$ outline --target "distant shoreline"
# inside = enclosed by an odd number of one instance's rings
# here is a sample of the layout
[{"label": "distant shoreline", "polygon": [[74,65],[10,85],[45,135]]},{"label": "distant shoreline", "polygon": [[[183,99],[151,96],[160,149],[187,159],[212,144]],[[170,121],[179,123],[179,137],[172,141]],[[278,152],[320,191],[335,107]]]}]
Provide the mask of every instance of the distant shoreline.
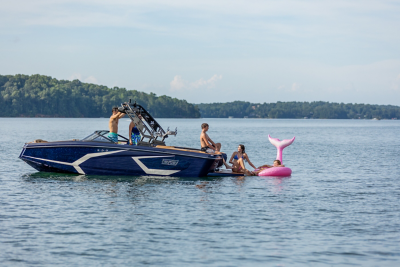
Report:
[{"label": "distant shoreline", "polygon": [[377,120],[386,119],[400,119],[400,106],[388,105],[353,104],[335,103],[320,101],[306,102],[253,103],[242,101],[238,101],[222,103],[196,104],[189,103],[185,100],[181,100],[167,96],[159,96],[155,94],[115,87],[111,88],[104,86],[80,82],[79,80],[70,81],[53,79],[52,77],[41,75],[18,75],[0,75],[0,117],[47,118],[97,118],[101,117],[108,118],[111,114],[111,107],[131,100],[143,106],[156,118],[244,118],[249,119],[253,118],[266,119],[373,119]]},{"label": "distant shoreline", "polygon": [[400,119],[400,106],[384,105],[354,104],[334,103],[320,101],[316,102],[287,102],[267,103],[259,104],[241,101],[225,103],[201,104],[197,105],[200,111],[202,117],[219,118],[262,118],[297,119],[373,119],[377,120],[384,119]]}]

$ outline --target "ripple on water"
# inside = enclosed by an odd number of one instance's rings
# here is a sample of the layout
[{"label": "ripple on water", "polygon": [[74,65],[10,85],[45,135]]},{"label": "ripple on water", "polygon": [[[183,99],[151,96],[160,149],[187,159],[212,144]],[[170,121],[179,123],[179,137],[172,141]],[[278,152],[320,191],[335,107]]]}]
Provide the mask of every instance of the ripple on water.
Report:
[{"label": "ripple on water", "polygon": [[[95,265],[226,266],[287,266],[334,265],[395,266],[399,261],[400,191],[398,155],[400,142],[397,137],[400,127],[398,122],[343,121],[255,120],[226,120],[206,119],[211,126],[210,137],[219,141],[230,155],[239,143],[244,143],[251,160],[255,165],[271,163],[277,151],[267,142],[266,133],[282,139],[296,136],[296,141],[284,151],[284,162],[294,170],[290,178],[240,177],[179,179],[175,178],[161,179],[157,177],[114,177],[74,175],[36,172],[26,164],[17,159],[24,141],[38,139],[59,140],[77,138],[87,135],[87,129],[103,129],[108,119],[85,119],[85,127],[79,128],[80,123],[73,119],[13,119],[3,123],[5,140],[0,148],[0,260],[7,265],[72,265],[80,266]],[[180,128],[180,137],[168,139],[170,145],[195,146],[198,141],[199,120],[162,120],[162,122]],[[17,131],[21,124],[29,126],[31,131]],[[122,122],[121,129],[127,128],[127,122]],[[50,122],[53,128],[45,132]],[[238,121],[244,126],[238,129]],[[375,123],[381,123],[382,129]]]}]

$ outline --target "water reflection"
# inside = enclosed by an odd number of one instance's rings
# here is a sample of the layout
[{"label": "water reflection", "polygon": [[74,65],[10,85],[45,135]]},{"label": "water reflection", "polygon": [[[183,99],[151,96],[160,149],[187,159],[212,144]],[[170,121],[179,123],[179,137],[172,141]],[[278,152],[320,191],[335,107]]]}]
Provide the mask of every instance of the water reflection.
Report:
[{"label": "water reflection", "polygon": [[286,181],[288,181],[291,177],[292,176],[286,177],[272,176],[270,177],[262,177],[263,180],[265,180],[267,185],[271,192],[275,194],[279,194],[283,192],[282,191],[286,190],[287,185]]},{"label": "water reflection", "polygon": [[281,193],[282,191],[286,189],[287,185],[286,181],[291,178],[291,176],[287,177],[271,176],[267,177],[249,176],[241,176],[237,177],[230,177],[232,182],[237,186],[239,192],[246,188],[245,187],[247,181],[256,180],[262,181],[264,185],[263,187],[268,188],[269,190],[275,194]]},{"label": "water reflection", "polygon": [[100,182],[104,181],[127,182],[134,182],[137,184],[158,183],[162,183],[171,181],[194,182],[199,181],[214,181],[220,179],[220,177],[183,177],[161,176],[132,176],[92,175],[81,175],[69,173],[38,172],[28,173],[21,175],[21,178],[26,181],[37,180],[41,179],[58,180],[62,181],[66,180],[77,181],[91,181]]},{"label": "water reflection", "polygon": [[[179,177],[141,176],[106,176],[80,175],[65,173],[36,172],[22,175],[22,180],[28,183],[34,183],[35,185],[48,188],[49,183],[57,183],[61,185],[66,185],[67,190],[71,191],[75,190],[80,191],[84,191],[95,194],[95,193],[102,192],[106,195],[113,198],[124,196],[129,196],[132,202],[136,203],[139,198],[141,201],[147,197],[156,194],[160,187],[167,187],[174,184],[186,186],[191,185],[201,190],[205,193],[210,193],[223,178],[217,177],[187,177],[183,178]],[[179,189],[179,187],[173,187],[171,190]],[[56,189],[60,189],[59,185]]]},{"label": "water reflection", "polygon": [[118,186],[118,184],[124,184],[132,188],[153,185],[163,185],[173,183],[182,184],[186,185],[191,184],[204,192],[211,192],[211,190],[221,185],[221,181],[225,179],[229,179],[238,187],[239,191],[243,188],[248,179],[258,179],[265,182],[265,183],[269,189],[276,193],[281,192],[287,185],[285,182],[292,177],[261,177],[245,176],[223,177],[195,177],[191,178],[185,177],[171,177],[149,176],[100,176],[80,175],[65,173],[36,172],[22,175],[21,177],[23,181],[35,183],[48,181],[57,182],[91,183],[108,185],[114,187]]},{"label": "water reflection", "polygon": [[251,177],[242,176],[238,176],[236,177],[232,177],[232,179],[233,183],[237,186],[238,190],[236,191],[240,192],[243,189],[245,182],[247,178],[251,179]]},{"label": "water reflection", "polygon": [[141,202],[145,201],[158,192],[159,185],[165,185],[171,182],[179,181],[176,177],[158,177],[124,176],[120,177],[116,176],[92,176],[60,173],[36,172],[22,175],[22,180],[35,185],[31,190],[42,189],[55,193],[62,194],[74,192],[84,192],[85,194],[76,195],[76,198],[80,198],[83,196],[95,196],[99,199],[111,200],[110,204],[116,202],[118,198],[127,198],[131,204],[135,205]]}]

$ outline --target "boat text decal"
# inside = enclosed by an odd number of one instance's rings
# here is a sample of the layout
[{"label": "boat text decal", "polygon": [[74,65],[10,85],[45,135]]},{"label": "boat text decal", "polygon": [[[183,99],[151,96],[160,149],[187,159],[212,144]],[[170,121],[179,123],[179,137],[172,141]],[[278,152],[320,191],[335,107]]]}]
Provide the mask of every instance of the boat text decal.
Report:
[{"label": "boat text decal", "polygon": [[177,165],[179,162],[179,160],[163,159],[162,162],[163,165],[176,166],[177,166]]}]

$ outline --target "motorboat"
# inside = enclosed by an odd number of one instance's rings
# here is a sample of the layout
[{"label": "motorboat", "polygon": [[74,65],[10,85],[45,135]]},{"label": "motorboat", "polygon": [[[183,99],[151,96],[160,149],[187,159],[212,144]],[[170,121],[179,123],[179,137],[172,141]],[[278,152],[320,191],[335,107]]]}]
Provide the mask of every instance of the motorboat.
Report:
[{"label": "motorboat", "polygon": [[33,142],[25,144],[19,158],[27,163],[38,171],[72,173],[90,175],[168,176],[181,177],[201,177],[215,171],[222,164],[226,154],[221,152],[211,153],[204,152],[199,149],[173,146],[167,146],[164,140],[170,136],[177,136],[177,131],[164,130],[158,122],[140,104],[128,102],[122,103],[118,110],[127,114],[129,118],[133,121],[140,132],[141,138],[137,145],[129,145],[129,139],[118,134],[118,142],[114,142],[106,135],[110,132],[106,130],[97,130],[81,140],[54,141],[50,142],[38,139]]}]

